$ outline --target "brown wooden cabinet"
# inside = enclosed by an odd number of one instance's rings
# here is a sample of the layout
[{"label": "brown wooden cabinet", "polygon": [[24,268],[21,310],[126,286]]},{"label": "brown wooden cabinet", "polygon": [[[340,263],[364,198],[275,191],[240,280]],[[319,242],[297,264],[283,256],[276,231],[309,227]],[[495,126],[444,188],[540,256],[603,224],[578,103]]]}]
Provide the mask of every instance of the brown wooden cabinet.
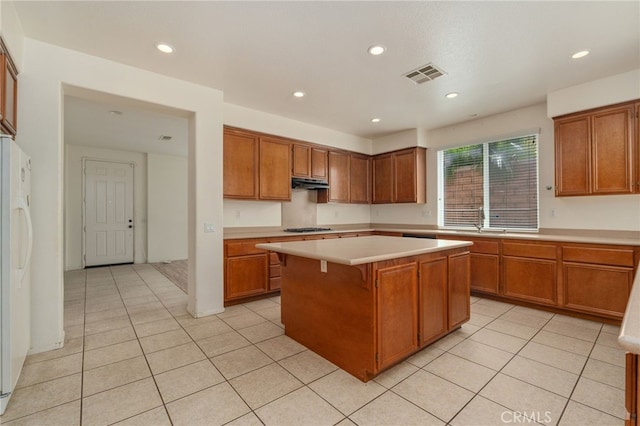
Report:
[{"label": "brown wooden cabinet", "polygon": [[630,102],[560,117],[554,119],[556,167],[556,196],[624,194],[640,192],[638,182],[638,150],[639,140],[637,130],[636,103]]},{"label": "brown wooden cabinet", "polygon": [[472,291],[495,295],[500,295],[500,240],[493,238],[476,238],[470,237],[442,236],[443,239],[461,240],[472,241],[473,245],[470,248],[470,285]]},{"label": "brown wooden cabinet", "polygon": [[280,200],[287,201],[291,199],[291,178],[290,143],[286,140],[264,137],[260,137],[259,165],[259,198],[262,200]]},{"label": "brown wooden cabinet", "polygon": [[372,200],[373,204],[392,203],[426,203],[426,148],[415,147],[408,149],[377,155],[373,159],[373,169],[372,173],[373,195]]},{"label": "brown wooden cabinet", "polygon": [[393,191],[394,183],[394,175],[392,153],[375,155],[372,161],[372,187],[372,204],[394,203]]},{"label": "brown wooden cabinet", "polygon": [[231,301],[235,300],[263,294],[267,291],[269,273],[268,269],[269,263],[269,256],[266,251],[255,248],[255,244],[259,242],[265,242],[260,240],[239,240],[225,243],[225,261],[224,266],[225,280],[225,301]]},{"label": "brown wooden cabinet", "polygon": [[437,339],[447,333],[448,329],[448,280],[447,276],[448,272],[448,261],[446,256],[434,258],[424,262],[420,262],[419,267],[420,276],[419,285],[419,305],[420,309],[419,328],[419,345],[423,346]]},{"label": "brown wooden cabinet", "polygon": [[553,306],[557,305],[557,253],[556,245],[552,243],[534,243],[526,241],[509,240],[503,242],[502,272],[503,276],[503,294],[508,297]]},{"label": "brown wooden cabinet", "polygon": [[274,200],[287,201],[291,199],[291,160],[290,143],[287,139],[265,136],[258,133],[232,128],[225,126],[223,144],[223,194],[224,198]]},{"label": "brown wooden cabinet", "polygon": [[398,362],[417,350],[418,346],[418,311],[417,262],[381,268],[376,271],[376,293],[378,340],[378,368],[382,370]]},{"label": "brown wooden cabinet", "polygon": [[640,355],[630,353],[626,353],[625,382],[625,406],[627,413],[627,417],[625,421],[625,426],[637,426],[640,424],[638,421],[638,413],[640,405]]},{"label": "brown wooden cabinet", "polygon": [[452,330],[460,326],[470,319],[470,257],[468,251],[448,256],[448,329]]},{"label": "brown wooden cabinet", "polygon": [[225,128],[223,142],[223,194],[225,198],[254,199],[258,199],[258,157],[259,137],[254,134],[234,129]]},{"label": "brown wooden cabinet", "polygon": [[2,133],[15,135],[17,131],[17,111],[18,81],[17,77],[18,73],[14,63],[2,39],[0,37],[0,122]]},{"label": "brown wooden cabinet", "polygon": [[371,200],[370,176],[371,176],[370,168],[371,161],[369,156],[354,154],[350,154],[349,187],[349,199],[350,203],[369,204]]},{"label": "brown wooden cabinet", "polygon": [[613,246],[574,244],[567,244],[562,246],[562,261],[563,295],[562,306],[574,310],[618,319],[622,319],[631,289],[634,275],[634,248],[629,246]]},{"label": "brown wooden cabinet", "polygon": [[349,181],[350,177],[349,164],[349,153],[330,151],[328,155],[328,176],[329,188],[326,192],[327,198],[321,200],[321,195],[326,194],[323,192],[318,194],[318,202],[336,202],[349,203]]},{"label": "brown wooden cabinet", "polygon": [[329,190],[318,191],[317,200],[318,203],[334,202],[368,204],[370,201],[370,157],[365,155],[338,151],[329,151],[328,156],[329,170],[328,174]]},{"label": "brown wooden cabinet", "polygon": [[328,158],[328,150],[315,147],[309,144],[297,143],[292,143],[292,175],[298,177],[305,177],[321,179],[328,179],[328,168],[327,164]]}]

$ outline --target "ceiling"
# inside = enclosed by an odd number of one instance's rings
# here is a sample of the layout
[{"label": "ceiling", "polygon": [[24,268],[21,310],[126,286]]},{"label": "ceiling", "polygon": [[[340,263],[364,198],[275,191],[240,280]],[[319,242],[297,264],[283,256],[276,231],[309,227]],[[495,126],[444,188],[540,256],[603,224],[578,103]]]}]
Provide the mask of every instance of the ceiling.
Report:
[{"label": "ceiling", "polygon": [[[324,1],[272,2],[216,1],[106,1],[52,1],[17,1],[15,5],[26,36],[46,42],[222,90],[223,101],[368,138],[372,138],[411,128],[436,128],[543,102],[551,91],[640,68],[640,2],[563,2],[541,1],[484,2]],[[65,132],[91,122],[91,116],[105,113],[78,98],[66,104]],[[436,80],[417,85],[402,75],[428,63],[434,63],[448,74]],[[176,48],[172,55],[161,54],[154,46],[162,40]],[[370,56],[366,48],[379,43],[388,49],[382,56]],[[588,48],[591,54],[579,60],[571,59],[573,53]],[[298,89],[307,94],[299,100],[291,95]],[[448,92],[459,92],[456,99],[444,98]],[[380,123],[370,123],[372,117],[380,117]]]}]

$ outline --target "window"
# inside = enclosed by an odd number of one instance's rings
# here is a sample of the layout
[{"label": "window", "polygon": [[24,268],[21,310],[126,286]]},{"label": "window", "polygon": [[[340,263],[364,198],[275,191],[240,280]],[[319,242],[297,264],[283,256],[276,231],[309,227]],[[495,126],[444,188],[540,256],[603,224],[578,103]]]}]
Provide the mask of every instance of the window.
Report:
[{"label": "window", "polygon": [[532,230],[538,230],[538,135],[534,134],[520,137],[438,151],[438,214],[439,227],[467,227]]}]

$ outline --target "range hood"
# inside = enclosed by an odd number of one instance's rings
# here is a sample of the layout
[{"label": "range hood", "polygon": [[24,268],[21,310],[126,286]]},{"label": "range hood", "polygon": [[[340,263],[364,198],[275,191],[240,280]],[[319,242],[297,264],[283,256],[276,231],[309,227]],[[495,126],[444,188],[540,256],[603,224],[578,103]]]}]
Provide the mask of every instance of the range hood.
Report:
[{"label": "range hood", "polygon": [[299,188],[311,190],[328,189],[329,185],[327,181],[322,179],[293,177],[292,180],[291,187],[295,189],[295,188]]}]

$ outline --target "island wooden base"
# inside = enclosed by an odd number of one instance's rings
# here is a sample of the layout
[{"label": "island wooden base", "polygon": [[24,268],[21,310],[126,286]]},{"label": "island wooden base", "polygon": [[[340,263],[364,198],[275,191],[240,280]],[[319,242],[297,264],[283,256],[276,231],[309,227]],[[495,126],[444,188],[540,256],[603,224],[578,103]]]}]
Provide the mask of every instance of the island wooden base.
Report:
[{"label": "island wooden base", "polygon": [[281,308],[285,334],[327,359],[364,382],[368,381],[384,370],[400,362],[427,345],[461,326],[470,317],[470,268],[468,247],[463,247],[439,252],[354,266],[326,263],[326,272],[321,271],[321,261],[292,255],[279,254],[282,266]]}]

